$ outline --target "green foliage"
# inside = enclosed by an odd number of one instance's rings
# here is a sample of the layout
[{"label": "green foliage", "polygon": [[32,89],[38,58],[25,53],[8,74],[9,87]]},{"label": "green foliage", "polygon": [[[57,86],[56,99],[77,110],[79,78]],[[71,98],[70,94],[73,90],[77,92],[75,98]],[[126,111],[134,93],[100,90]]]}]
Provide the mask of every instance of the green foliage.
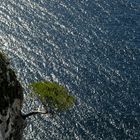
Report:
[{"label": "green foliage", "polygon": [[33,83],[30,85],[32,89],[34,94],[37,95],[45,107],[47,107],[47,106],[52,109],[56,111],[63,111],[68,109],[73,106],[75,102],[75,98],[73,96],[69,95],[69,93],[67,89],[55,82],[50,82],[46,81],[44,82],[39,82]]}]

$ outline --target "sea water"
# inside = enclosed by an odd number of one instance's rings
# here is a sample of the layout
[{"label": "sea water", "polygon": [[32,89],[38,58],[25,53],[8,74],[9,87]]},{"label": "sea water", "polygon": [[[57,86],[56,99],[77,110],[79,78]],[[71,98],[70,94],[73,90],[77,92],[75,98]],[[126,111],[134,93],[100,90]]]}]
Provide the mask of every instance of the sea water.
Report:
[{"label": "sea water", "polygon": [[67,87],[71,94],[75,96],[77,100],[75,106],[70,110],[64,113],[61,113],[51,117],[45,116],[35,116],[27,119],[27,126],[24,132],[24,139],[27,140],[136,140],[140,139],[140,53],[140,0],[0,0],[0,50],[2,50],[10,57],[11,64],[24,88],[24,93],[25,99],[23,108],[23,112],[27,113],[36,107],[41,106],[39,102],[35,102],[30,98],[28,85],[32,82],[44,80],[55,81]]}]

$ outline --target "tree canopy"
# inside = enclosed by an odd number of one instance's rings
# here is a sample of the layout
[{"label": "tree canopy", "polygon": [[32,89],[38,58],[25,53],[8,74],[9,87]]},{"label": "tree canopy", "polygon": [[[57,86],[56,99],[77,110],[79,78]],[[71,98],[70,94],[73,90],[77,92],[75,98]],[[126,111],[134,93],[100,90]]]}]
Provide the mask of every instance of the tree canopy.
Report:
[{"label": "tree canopy", "polygon": [[74,105],[75,101],[76,100],[74,96],[70,95],[69,94],[68,90],[63,86],[58,84],[59,83],[54,82],[44,81],[42,82],[36,82],[31,84],[30,86],[32,90],[34,95],[38,97],[44,106],[45,109],[47,110],[49,108],[54,111],[64,111],[68,109]]}]

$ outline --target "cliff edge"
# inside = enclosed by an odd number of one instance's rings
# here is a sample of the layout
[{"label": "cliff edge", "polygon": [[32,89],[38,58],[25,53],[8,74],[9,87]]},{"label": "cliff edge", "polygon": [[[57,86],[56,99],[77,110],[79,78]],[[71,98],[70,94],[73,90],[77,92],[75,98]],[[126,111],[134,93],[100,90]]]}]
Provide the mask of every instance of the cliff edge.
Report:
[{"label": "cliff edge", "polygon": [[21,140],[22,138],[22,133],[25,126],[25,122],[23,118],[22,119],[21,111],[23,100],[23,90],[21,85],[17,79],[17,78],[14,71],[10,68],[8,59],[6,57],[3,53],[0,52],[0,140]]}]

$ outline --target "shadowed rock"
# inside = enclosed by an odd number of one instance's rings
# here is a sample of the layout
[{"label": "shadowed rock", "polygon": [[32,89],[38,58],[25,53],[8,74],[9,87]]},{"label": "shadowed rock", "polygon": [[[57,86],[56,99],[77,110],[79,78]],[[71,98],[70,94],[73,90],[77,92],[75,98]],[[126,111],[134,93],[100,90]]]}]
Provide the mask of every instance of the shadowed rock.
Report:
[{"label": "shadowed rock", "polygon": [[21,140],[22,138],[22,133],[25,126],[25,122],[22,117],[21,115],[21,111],[23,100],[23,90],[21,85],[17,79],[17,78],[14,71],[10,68],[8,59],[6,57],[3,53],[0,52],[0,140]]}]

